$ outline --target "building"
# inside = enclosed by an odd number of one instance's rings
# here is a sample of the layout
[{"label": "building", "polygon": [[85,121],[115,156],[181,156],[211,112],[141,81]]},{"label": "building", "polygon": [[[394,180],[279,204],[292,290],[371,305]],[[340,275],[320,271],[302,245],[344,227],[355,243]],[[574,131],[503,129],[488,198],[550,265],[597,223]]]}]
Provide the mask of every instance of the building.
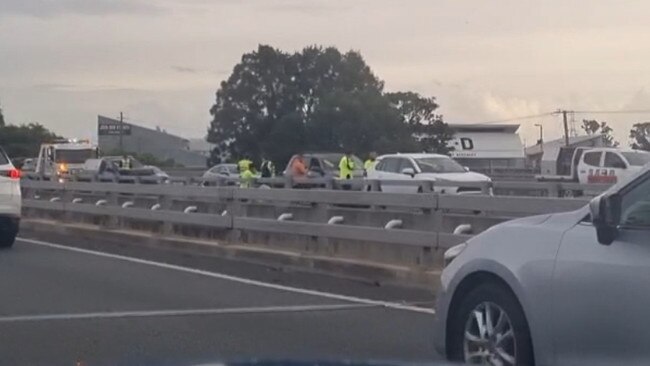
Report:
[{"label": "building", "polygon": [[557,175],[559,171],[563,171],[565,168],[558,166],[564,164],[570,164],[570,156],[564,157],[559,155],[573,155],[573,152],[576,147],[605,147],[605,142],[600,134],[590,135],[573,136],[569,137],[569,144],[567,149],[566,141],[564,137],[541,144],[537,144],[526,148],[525,152],[528,166],[545,175]]},{"label": "building", "polygon": [[196,153],[200,154],[204,157],[209,158],[212,151],[217,145],[210,143],[204,138],[188,138],[189,144],[189,150]]},{"label": "building", "polygon": [[105,154],[109,154],[121,151],[137,154],[150,154],[161,160],[173,159],[178,164],[188,167],[205,167],[207,160],[204,154],[190,150],[190,140],[170,134],[165,131],[158,128],[152,129],[140,126],[130,123],[122,123],[118,120],[99,115],[98,118],[98,144],[101,151]]},{"label": "building", "polygon": [[484,172],[489,174],[499,169],[523,169],[525,165],[524,147],[517,133],[519,124],[449,124],[455,132],[454,137],[448,144],[454,148],[450,156],[461,164],[473,170]]}]

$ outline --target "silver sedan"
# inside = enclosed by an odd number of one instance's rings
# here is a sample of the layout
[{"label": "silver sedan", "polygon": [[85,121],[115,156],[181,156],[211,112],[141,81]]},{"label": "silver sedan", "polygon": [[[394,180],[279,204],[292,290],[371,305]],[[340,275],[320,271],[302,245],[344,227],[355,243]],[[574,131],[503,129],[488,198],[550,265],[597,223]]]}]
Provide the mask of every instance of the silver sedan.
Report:
[{"label": "silver sedan", "polygon": [[537,216],[511,221],[494,227],[445,253],[446,267],[441,276],[441,285],[437,301],[436,348],[451,360],[482,364],[505,365],[650,365],[650,185],[650,168],[646,168],[636,176],[617,185],[582,209],[573,212]]}]

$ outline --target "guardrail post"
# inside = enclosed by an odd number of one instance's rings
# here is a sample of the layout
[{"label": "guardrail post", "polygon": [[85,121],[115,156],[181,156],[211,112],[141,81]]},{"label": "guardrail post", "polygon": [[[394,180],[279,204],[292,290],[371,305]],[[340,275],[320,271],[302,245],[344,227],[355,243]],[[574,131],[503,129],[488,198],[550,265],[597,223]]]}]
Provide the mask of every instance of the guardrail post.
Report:
[{"label": "guardrail post", "polygon": [[560,189],[559,190],[560,183],[550,183],[548,189],[548,196],[551,197],[559,197]]},{"label": "guardrail post", "polygon": [[[236,188],[230,188],[226,196],[226,212],[235,220],[236,216],[237,217],[245,216],[243,214],[244,209],[242,203],[235,193]],[[238,229],[232,228],[229,234],[229,242],[242,242],[242,231]]]},{"label": "guardrail post", "polygon": [[[107,215],[105,221],[105,225],[108,229],[112,229],[117,228],[124,224],[123,220],[118,217],[110,215]],[[108,206],[119,206],[119,193],[115,192],[108,192],[106,201]]]},{"label": "guardrail post", "polygon": [[[157,198],[158,200],[159,210],[171,210],[173,206],[173,201],[170,196],[162,195]],[[172,223],[167,222],[163,222],[160,229],[162,235],[169,235],[173,234],[173,230],[174,228]]]}]

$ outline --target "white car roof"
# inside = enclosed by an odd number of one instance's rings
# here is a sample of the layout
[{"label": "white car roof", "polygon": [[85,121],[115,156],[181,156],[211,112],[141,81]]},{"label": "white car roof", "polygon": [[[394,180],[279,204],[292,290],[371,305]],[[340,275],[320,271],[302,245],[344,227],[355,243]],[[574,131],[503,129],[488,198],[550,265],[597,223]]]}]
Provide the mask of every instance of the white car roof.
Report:
[{"label": "white car roof", "polygon": [[415,159],[424,158],[450,158],[449,156],[440,154],[430,153],[397,153],[395,154],[388,154],[378,157],[378,159],[382,159],[388,157],[407,157]]}]

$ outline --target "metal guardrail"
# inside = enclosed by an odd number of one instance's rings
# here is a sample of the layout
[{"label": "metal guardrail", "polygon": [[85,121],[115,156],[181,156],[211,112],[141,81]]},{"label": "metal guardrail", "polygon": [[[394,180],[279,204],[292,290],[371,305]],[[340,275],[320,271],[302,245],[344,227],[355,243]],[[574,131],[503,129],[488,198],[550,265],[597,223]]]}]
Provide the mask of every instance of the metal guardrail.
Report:
[{"label": "metal guardrail", "polygon": [[[488,225],[516,217],[572,210],[585,206],[587,199],[524,197],[504,197],[481,195],[402,194],[396,193],[285,189],[243,189],[231,187],[216,187],[157,185],[124,185],[107,183],[23,181],[23,207],[28,211],[56,213],[55,217],[63,219],[73,214],[104,218],[116,225],[129,220],[233,231],[296,235],[321,238],[383,243],[439,249],[444,249],[467,239],[467,235],[452,234],[453,227],[444,227],[443,221],[470,223],[478,219]],[[246,214],[245,206],[270,206],[272,212],[288,212],[278,217],[256,217]],[[289,213],[292,204],[308,211],[319,211],[315,219],[295,218]],[[426,224],[414,229],[400,219],[406,214]],[[368,219],[363,224],[346,221],[354,215],[362,215]],[[341,216],[329,217],[330,210],[337,210]],[[173,206],[173,202],[182,202],[183,206]],[[142,202],[146,200],[147,205],[142,207]]]},{"label": "metal guardrail", "polygon": [[[414,179],[410,180],[386,180],[358,179],[344,180],[318,177],[310,178],[273,177],[275,178],[255,178],[252,182],[252,187],[261,188],[293,188],[314,189],[380,191],[385,187],[392,186],[413,187],[414,191],[426,193],[449,187],[462,187],[466,189],[476,189],[472,192],[465,192],[465,194],[474,194],[479,193],[503,196],[576,197],[586,196],[591,197],[598,195],[611,186],[607,184],[583,184],[572,182],[503,181],[481,182],[460,182],[443,180],[439,179],[435,181]],[[151,177],[124,177],[119,181],[101,181],[89,179],[73,180],[65,183],[84,182],[96,184],[111,183],[155,185],[229,187],[239,186],[240,182],[238,178],[219,177],[215,178],[191,177],[170,177],[166,184],[160,184],[159,178]],[[24,179],[28,182],[44,181],[40,179]]]}]

